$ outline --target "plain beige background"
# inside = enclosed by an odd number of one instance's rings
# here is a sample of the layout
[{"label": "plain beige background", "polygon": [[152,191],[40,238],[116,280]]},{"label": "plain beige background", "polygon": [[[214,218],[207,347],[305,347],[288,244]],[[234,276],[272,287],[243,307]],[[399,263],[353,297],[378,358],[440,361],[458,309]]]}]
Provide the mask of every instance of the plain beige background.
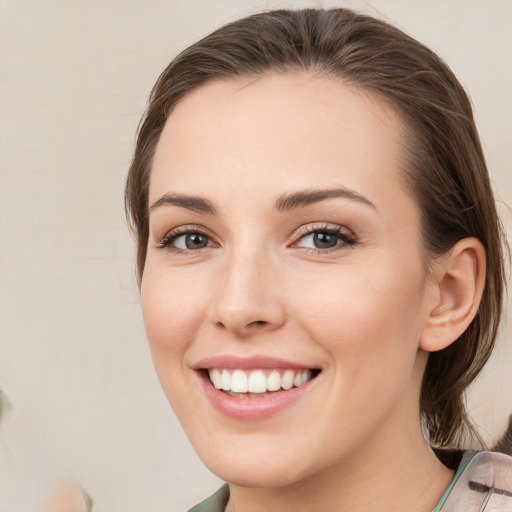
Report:
[{"label": "plain beige background", "polygon": [[[399,0],[300,2],[241,0],[90,0],[86,2],[63,0],[1,0],[0,5],[0,326],[0,383],[14,407],[0,427],[0,512],[33,512],[40,485],[54,469],[64,468],[76,475],[94,499],[96,512],[181,512],[220,485],[196,457],[167,404],[154,374],[145,338],[134,274],[133,247],[126,228],[123,210],[123,182],[131,156],[135,130],[150,89],[162,69],[176,53],[221,24],[267,7],[350,6],[393,21],[444,57],[470,92],[505,224],[511,225],[512,183],[511,164],[512,104],[512,2],[508,0]],[[470,406],[486,440],[491,440],[503,429],[512,407],[512,358],[511,327],[505,327],[491,364],[470,394]]]}]

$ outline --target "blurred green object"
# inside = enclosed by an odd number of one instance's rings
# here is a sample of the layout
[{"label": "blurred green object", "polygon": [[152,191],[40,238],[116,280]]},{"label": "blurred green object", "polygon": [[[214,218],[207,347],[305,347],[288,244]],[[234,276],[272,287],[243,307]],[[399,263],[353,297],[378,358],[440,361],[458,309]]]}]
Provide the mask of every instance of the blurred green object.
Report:
[{"label": "blurred green object", "polygon": [[[0,427],[2,427],[2,422],[5,418],[7,413],[12,409],[12,405],[3,389],[0,386]],[[90,495],[78,484],[79,492],[83,500],[83,504],[85,507],[84,511],[92,512],[94,503]],[[0,512],[1,512],[5,509],[1,508]],[[0,508],[2,506],[0,503]]]},{"label": "blurred green object", "polygon": [[84,491],[84,496],[86,504],[87,512],[92,512],[93,507],[93,503],[94,503],[92,499],[89,495],[89,494]]},{"label": "blurred green object", "polygon": [[11,409],[11,405],[7,398],[7,397],[4,391],[0,387],[0,421],[1,423],[3,417],[7,411]]}]

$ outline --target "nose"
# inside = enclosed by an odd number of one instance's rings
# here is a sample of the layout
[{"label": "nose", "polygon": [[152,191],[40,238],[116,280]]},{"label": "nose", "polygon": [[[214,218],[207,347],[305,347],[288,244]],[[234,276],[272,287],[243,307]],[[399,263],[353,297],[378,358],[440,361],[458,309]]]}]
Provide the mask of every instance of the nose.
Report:
[{"label": "nose", "polygon": [[216,293],[213,298],[210,310],[210,319],[216,327],[227,330],[239,338],[247,338],[251,336],[278,329],[285,323],[286,314],[283,302],[277,266],[268,255],[262,254],[262,251],[253,250],[240,254],[234,254],[223,262],[223,267],[216,277]]}]

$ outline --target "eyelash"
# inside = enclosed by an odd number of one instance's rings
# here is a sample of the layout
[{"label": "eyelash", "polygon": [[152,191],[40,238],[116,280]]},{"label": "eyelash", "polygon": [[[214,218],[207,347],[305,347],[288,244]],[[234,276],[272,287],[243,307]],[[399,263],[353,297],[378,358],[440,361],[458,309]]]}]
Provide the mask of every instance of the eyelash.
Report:
[{"label": "eyelash", "polygon": [[[321,254],[325,254],[353,246],[357,244],[357,238],[352,234],[347,233],[341,226],[332,227],[324,224],[324,226],[309,226],[298,233],[298,242],[313,234],[325,234],[337,237],[341,242],[335,246],[327,249],[309,248],[305,247],[299,248],[308,253]],[[211,239],[204,231],[197,228],[184,226],[175,229],[167,234],[157,242],[157,248],[166,249],[172,253],[185,254],[197,253],[205,248],[196,249],[178,249],[172,245],[175,240],[185,235],[191,235],[195,234]]]},{"label": "eyelash", "polygon": [[325,234],[337,237],[341,242],[333,247],[325,249],[311,248],[302,247],[301,249],[309,253],[318,254],[325,254],[353,246],[357,243],[357,238],[351,233],[347,232],[346,228],[339,226],[334,227],[332,226],[325,225],[321,226],[308,226],[303,231],[299,230],[299,236],[298,240],[300,241],[313,234]]},{"label": "eyelash", "polygon": [[175,229],[168,233],[162,239],[157,242],[157,248],[166,249],[173,253],[185,254],[196,253],[200,251],[200,249],[179,249],[171,245],[177,239],[184,235],[191,235],[195,234],[206,237],[209,239],[212,239],[204,231],[197,228],[184,226]]}]

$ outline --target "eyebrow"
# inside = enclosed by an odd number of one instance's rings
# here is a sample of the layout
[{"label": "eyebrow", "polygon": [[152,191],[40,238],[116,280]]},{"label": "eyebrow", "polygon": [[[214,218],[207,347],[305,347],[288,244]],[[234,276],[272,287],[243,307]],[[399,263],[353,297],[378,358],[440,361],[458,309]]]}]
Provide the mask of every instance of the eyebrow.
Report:
[{"label": "eyebrow", "polygon": [[342,198],[347,199],[361,203],[370,207],[377,211],[376,207],[372,202],[362,195],[352,190],[345,188],[338,188],[334,189],[320,189],[318,190],[312,189],[280,195],[275,204],[275,209],[280,212],[288,211],[296,208],[303,207],[328,199],[335,198]]},{"label": "eyebrow", "polygon": [[[308,189],[279,196],[274,205],[274,209],[279,212],[284,212],[303,207],[325,200],[333,198],[342,198],[351,200],[369,206],[377,211],[376,206],[364,196],[352,190],[345,188],[338,188],[334,189]],[[215,208],[209,200],[201,197],[175,193],[166,193],[152,204],[149,209],[150,212],[164,205],[172,205],[177,206],[201,213],[212,215],[217,213]]]},{"label": "eyebrow", "polygon": [[216,215],[216,209],[210,201],[204,198],[182,194],[172,193],[166,193],[151,205],[149,209],[150,212],[157,208],[166,205],[173,205],[178,206],[201,213],[206,213],[212,215]]}]

